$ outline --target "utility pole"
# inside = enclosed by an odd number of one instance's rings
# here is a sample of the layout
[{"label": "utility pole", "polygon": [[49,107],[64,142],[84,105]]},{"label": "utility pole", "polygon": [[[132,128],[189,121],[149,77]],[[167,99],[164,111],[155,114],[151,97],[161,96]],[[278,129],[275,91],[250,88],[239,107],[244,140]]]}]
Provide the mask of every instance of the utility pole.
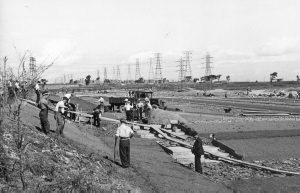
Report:
[{"label": "utility pole", "polygon": [[105,66],[104,69],[104,81],[107,80],[107,70]]},{"label": "utility pole", "polygon": [[161,60],[162,62],[161,57],[161,53],[156,53],[155,56],[156,65],[155,72],[155,81],[159,83],[161,83],[163,79],[162,74],[161,68],[162,70],[161,64]]},{"label": "utility pole", "polygon": [[140,70],[139,63],[139,58],[136,58],[136,67],[135,80],[139,80],[137,79],[141,78]]},{"label": "utility pole", "polygon": [[120,81],[121,82],[120,72],[119,65],[117,65],[117,81]]},{"label": "utility pole", "polygon": [[131,75],[130,64],[128,64],[128,69],[127,78],[127,82],[131,82]]},{"label": "utility pole", "polygon": [[192,73],[190,63],[192,56],[191,57],[192,51],[184,51],[185,57],[185,61],[186,63],[185,68],[185,72],[184,77],[186,81],[188,76],[189,78],[190,76],[191,81],[192,79]]},{"label": "utility pole", "polygon": [[115,67],[113,67],[113,79],[112,77],[113,81],[114,83],[116,78],[115,75]]},{"label": "utility pole", "polygon": [[178,62],[179,62],[179,67],[178,65],[179,69],[178,72],[179,70],[179,75],[178,80],[180,81],[181,85],[181,89],[183,89],[183,81],[185,81],[185,77],[184,74],[185,76],[185,71],[186,71],[184,67],[184,60],[181,58],[183,57],[181,57]]},{"label": "utility pole", "polygon": [[153,81],[154,79],[154,73],[153,69],[152,58],[150,58],[149,61],[150,61],[149,66],[149,83]]}]

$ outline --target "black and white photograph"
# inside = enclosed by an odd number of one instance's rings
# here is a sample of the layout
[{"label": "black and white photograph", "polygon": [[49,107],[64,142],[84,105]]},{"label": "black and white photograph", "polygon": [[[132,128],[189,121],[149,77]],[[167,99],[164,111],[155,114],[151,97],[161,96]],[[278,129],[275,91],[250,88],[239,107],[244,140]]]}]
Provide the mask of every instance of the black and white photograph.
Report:
[{"label": "black and white photograph", "polygon": [[300,0],[54,0],[0,0],[0,192],[223,192],[300,192]]}]

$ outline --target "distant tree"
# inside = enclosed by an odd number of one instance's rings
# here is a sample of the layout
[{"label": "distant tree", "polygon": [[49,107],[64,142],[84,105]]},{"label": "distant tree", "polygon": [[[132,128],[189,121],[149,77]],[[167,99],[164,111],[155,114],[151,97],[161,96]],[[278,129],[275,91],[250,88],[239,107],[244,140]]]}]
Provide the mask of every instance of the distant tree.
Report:
[{"label": "distant tree", "polygon": [[300,81],[299,75],[296,76],[298,82],[299,81]]},{"label": "distant tree", "polygon": [[85,81],[86,85],[89,85],[91,81],[91,76],[89,75],[87,76],[86,77]]},{"label": "distant tree", "polygon": [[105,79],[104,82],[105,83],[109,83],[112,82],[108,79]]},{"label": "distant tree", "polygon": [[230,82],[230,76],[229,75],[227,76],[226,77],[227,82]]},{"label": "distant tree", "polygon": [[99,81],[100,79],[100,77],[97,77],[96,80]]},{"label": "distant tree", "polygon": [[270,74],[270,81],[272,84],[273,80],[275,80],[277,77],[277,72],[274,72]]},{"label": "distant tree", "polygon": [[222,75],[217,75],[218,82],[219,80],[220,82],[220,79]]},{"label": "distant tree", "polygon": [[76,80],[72,82],[75,84],[79,84],[77,83],[80,81]]},{"label": "distant tree", "polygon": [[72,79],[70,79],[69,84],[73,84],[74,82],[74,80]]},{"label": "distant tree", "polygon": [[188,82],[192,81],[192,77],[190,76],[186,76],[185,79],[186,82]]}]

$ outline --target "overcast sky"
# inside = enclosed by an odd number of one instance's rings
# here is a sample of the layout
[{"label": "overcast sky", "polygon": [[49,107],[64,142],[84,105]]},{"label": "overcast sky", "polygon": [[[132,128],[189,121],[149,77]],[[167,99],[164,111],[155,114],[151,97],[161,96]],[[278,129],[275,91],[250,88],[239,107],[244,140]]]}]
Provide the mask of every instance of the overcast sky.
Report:
[{"label": "overcast sky", "polygon": [[205,71],[202,59],[208,51],[214,59],[212,74],[222,74],[221,80],[230,74],[232,81],[242,81],[269,80],[269,74],[276,71],[279,77],[290,80],[296,80],[296,75],[300,75],[300,0],[171,0],[79,0],[0,0],[0,57],[8,56],[8,65],[15,68],[18,64],[18,55],[14,48],[14,44],[20,54],[29,49],[39,64],[47,58],[48,63],[59,56],[54,66],[44,74],[44,78],[52,80],[65,74],[72,74],[75,79],[83,78],[90,74],[94,79],[100,70],[100,78],[103,79],[103,70],[106,66],[108,78],[112,78],[113,67],[120,66],[121,78],[126,80],[129,63],[131,67],[131,77],[135,78],[135,60],[139,58],[142,76],[147,79],[149,75],[149,58],[154,58],[154,53],[162,53],[162,75],[168,79],[178,80],[178,59],[184,55],[182,51],[192,51],[192,58],[191,65],[193,78],[204,76]]}]

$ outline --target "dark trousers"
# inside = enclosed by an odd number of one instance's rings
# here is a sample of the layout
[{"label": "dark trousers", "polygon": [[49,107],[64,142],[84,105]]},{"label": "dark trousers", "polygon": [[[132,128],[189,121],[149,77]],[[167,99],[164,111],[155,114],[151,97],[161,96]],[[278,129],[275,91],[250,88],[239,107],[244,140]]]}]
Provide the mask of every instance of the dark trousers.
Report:
[{"label": "dark trousers", "polygon": [[121,162],[124,168],[125,167],[129,167],[130,165],[130,141],[129,139],[125,140],[120,139],[119,144],[119,149]]},{"label": "dark trousers", "polygon": [[62,114],[57,112],[56,111],[54,117],[56,120],[56,126],[57,126],[56,130],[56,134],[58,135],[62,135],[63,133],[65,122],[65,121]]},{"label": "dark trousers", "polygon": [[39,90],[34,91],[36,92],[36,103],[38,104],[40,100],[40,94]]},{"label": "dark trousers", "polygon": [[100,127],[100,120],[99,115],[100,113],[96,111],[94,111],[93,116],[94,121],[94,125],[97,127]]},{"label": "dark trousers", "polygon": [[142,115],[143,109],[141,106],[139,109],[138,107],[138,113],[140,121],[142,119]]},{"label": "dark trousers", "polygon": [[50,130],[50,125],[48,119],[48,110],[46,109],[44,109],[40,111],[39,115],[41,124],[41,128],[42,130],[46,135],[49,134]]},{"label": "dark trousers", "polygon": [[132,112],[130,110],[126,110],[126,119],[127,121],[131,121],[132,120],[131,116]]},{"label": "dark trousers", "polygon": [[195,171],[201,174],[202,174],[201,158],[201,156],[196,156],[195,154]]}]

